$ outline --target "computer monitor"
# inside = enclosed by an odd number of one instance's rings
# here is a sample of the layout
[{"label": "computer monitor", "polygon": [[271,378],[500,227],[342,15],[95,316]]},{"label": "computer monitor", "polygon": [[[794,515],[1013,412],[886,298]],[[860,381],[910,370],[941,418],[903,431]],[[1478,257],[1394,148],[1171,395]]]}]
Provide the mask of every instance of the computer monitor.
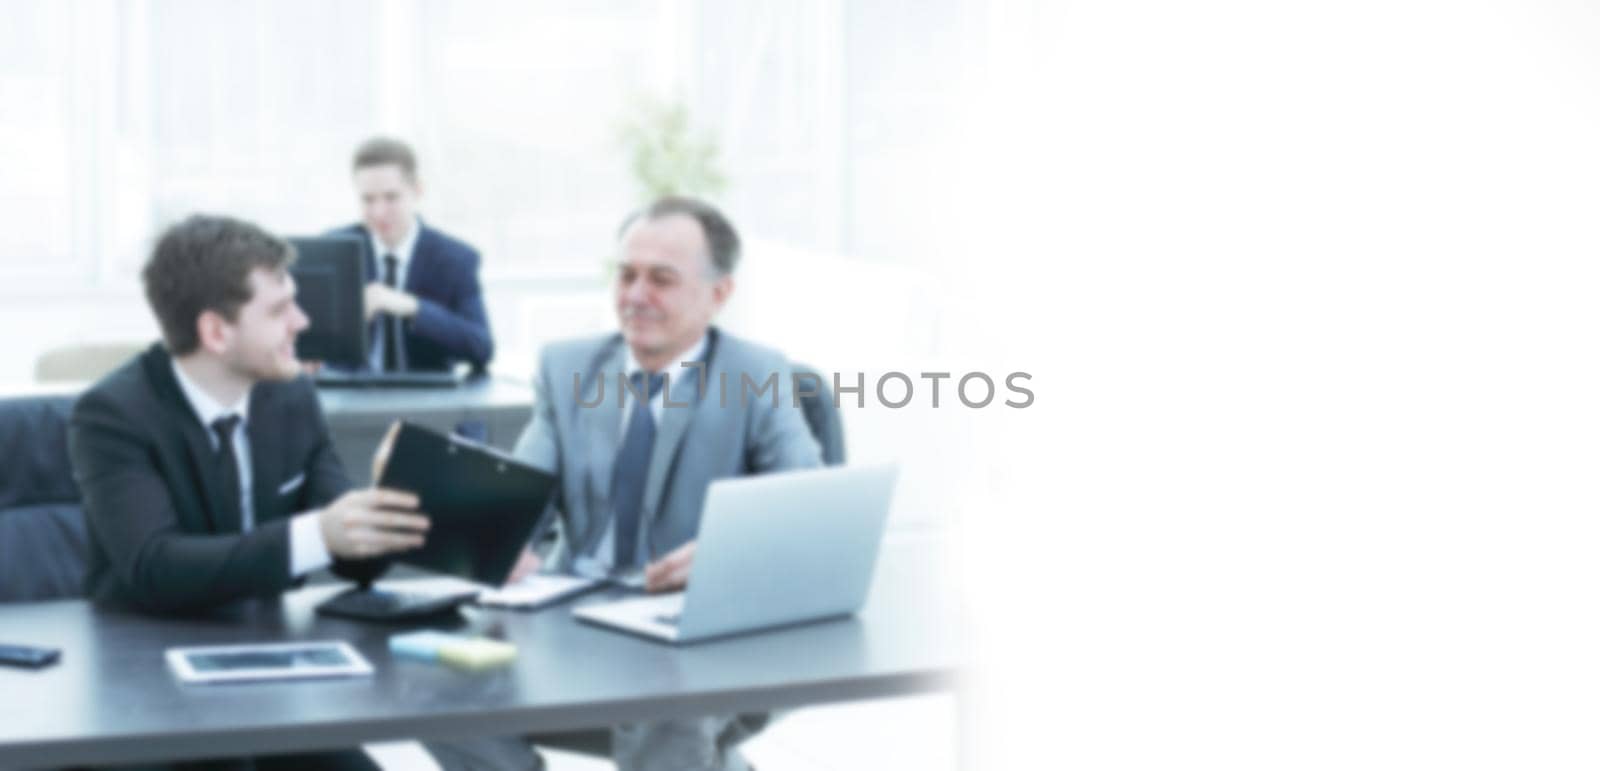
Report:
[{"label": "computer monitor", "polygon": [[318,361],[336,366],[356,368],[366,365],[368,348],[367,327],[364,312],[363,242],[358,238],[329,236],[288,238],[298,255],[290,270],[297,286],[297,303],[311,320],[310,327],[298,336],[295,353],[302,361]]}]

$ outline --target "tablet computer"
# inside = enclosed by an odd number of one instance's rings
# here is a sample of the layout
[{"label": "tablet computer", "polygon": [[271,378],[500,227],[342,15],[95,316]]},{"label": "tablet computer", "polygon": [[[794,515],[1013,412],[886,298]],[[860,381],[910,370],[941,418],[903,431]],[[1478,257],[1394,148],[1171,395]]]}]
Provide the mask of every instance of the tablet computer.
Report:
[{"label": "tablet computer", "polygon": [[370,675],[373,671],[371,665],[347,643],[340,641],[309,641],[289,643],[250,644],[172,648],[165,651],[168,664],[183,682],[205,683],[345,677]]}]

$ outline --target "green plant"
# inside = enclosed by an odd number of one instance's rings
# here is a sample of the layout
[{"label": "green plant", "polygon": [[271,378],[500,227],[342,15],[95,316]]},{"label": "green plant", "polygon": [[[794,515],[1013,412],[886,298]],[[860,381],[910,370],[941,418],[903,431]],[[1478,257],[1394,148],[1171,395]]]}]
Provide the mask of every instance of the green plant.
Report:
[{"label": "green plant", "polygon": [[718,143],[709,130],[696,131],[691,124],[687,107],[679,100],[667,101],[641,95],[636,99],[619,132],[619,141],[628,155],[630,169],[642,200],[647,202],[666,195],[686,195],[713,198],[727,188],[727,179],[718,166]]}]

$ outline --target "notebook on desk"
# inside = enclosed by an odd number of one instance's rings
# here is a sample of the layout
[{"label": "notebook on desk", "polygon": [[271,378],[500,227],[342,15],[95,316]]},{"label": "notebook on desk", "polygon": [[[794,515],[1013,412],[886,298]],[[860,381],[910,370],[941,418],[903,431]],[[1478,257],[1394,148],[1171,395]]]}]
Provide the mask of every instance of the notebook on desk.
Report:
[{"label": "notebook on desk", "polygon": [[[423,547],[397,555],[401,562],[483,585],[497,586],[507,577],[528,541],[555,488],[556,478],[493,448],[458,436],[446,435],[412,423],[402,422],[378,484],[383,487],[411,492],[419,497],[419,510],[429,517],[430,525]],[[332,598],[317,608],[320,613],[366,620],[400,621],[438,615],[477,598],[478,592],[468,589],[440,594],[395,591],[366,584]]]},{"label": "notebook on desk", "polygon": [[520,581],[498,588],[487,589],[478,595],[477,600],[480,605],[526,610],[536,610],[556,604],[607,584],[600,579],[541,573],[528,576]]}]

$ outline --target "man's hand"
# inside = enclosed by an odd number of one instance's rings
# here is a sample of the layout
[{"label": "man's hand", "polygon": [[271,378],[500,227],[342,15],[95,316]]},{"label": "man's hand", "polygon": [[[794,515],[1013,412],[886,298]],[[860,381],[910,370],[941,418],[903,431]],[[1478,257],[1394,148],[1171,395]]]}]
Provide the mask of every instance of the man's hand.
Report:
[{"label": "man's hand", "polygon": [[524,578],[538,572],[542,566],[542,560],[539,554],[530,548],[526,548],[523,552],[518,561],[507,578],[505,584],[512,584],[520,581]]},{"label": "man's hand", "polygon": [[364,298],[365,316],[368,321],[376,314],[382,312],[405,318],[413,317],[418,311],[418,299],[412,295],[389,287],[379,282],[371,282],[364,288]]},{"label": "man's hand", "polygon": [[419,500],[412,493],[380,488],[371,488],[348,492],[317,513],[325,544],[332,555],[347,559],[364,559],[414,549],[423,545],[429,522],[425,515],[415,511]]},{"label": "man's hand", "polygon": [[691,541],[645,567],[645,586],[649,592],[664,592],[682,589],[687,584],[697,542]]}]

